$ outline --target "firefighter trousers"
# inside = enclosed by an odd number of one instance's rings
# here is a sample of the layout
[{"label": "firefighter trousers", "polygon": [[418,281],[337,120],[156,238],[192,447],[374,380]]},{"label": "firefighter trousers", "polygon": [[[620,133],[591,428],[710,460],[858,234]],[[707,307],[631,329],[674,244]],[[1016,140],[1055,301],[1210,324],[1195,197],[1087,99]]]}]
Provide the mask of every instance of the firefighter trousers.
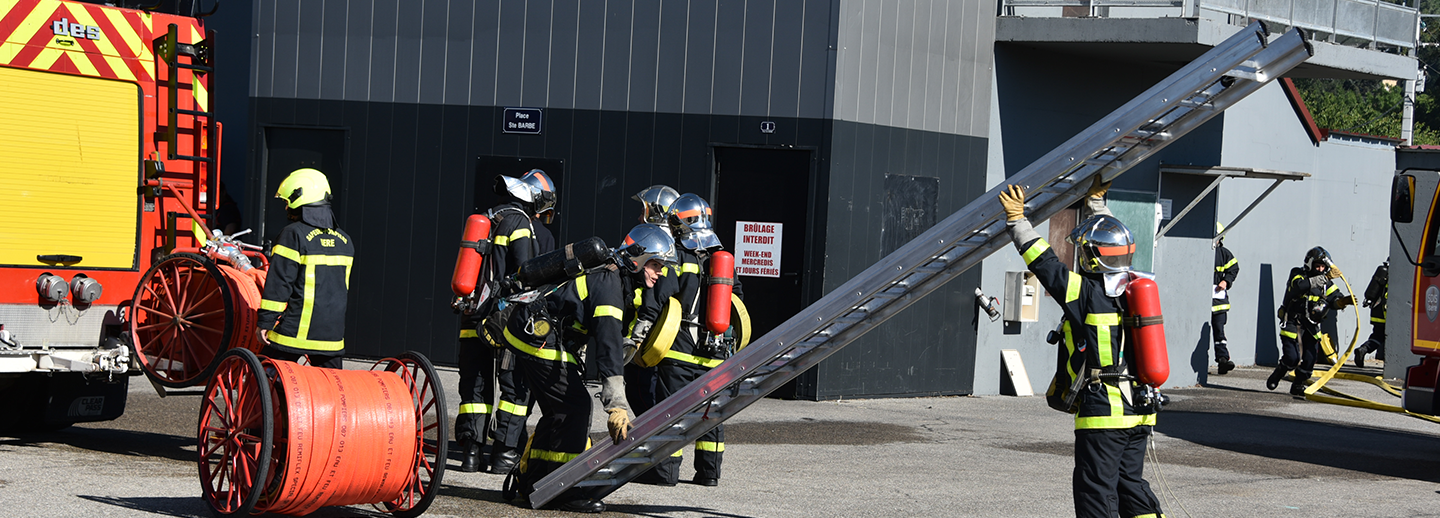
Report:
[{"label": "firefighter trousers", "polygon": [[518,354],[507,348],[495,350],[499,357],[496,372],[500,394],[494,413],[496,424],[494,435],[494,442],[493,451],[512,451],[522,449],[526,431],[526,423],[528,416],[534,405],[534,398],[516,364]]},{"label": "firefighter trousers", "polygon": [[[578,366],[561,360],[546,360],[525,353],[515,352],[518,368],[528,386],[537,388],[532,392],[542,414],[536,425],[525,453],[524,468],[518,475],[518,492],[527,497],[533,490],[533,484],[584,452],[589,446],[589,432],[593,399],[585,386]],[[555,500],[561,502],[593,497],[594,489],[577,488],[568,491]]]},{"label": "firefighter trousers", "polygon": [[1212,312],[1211,323],[1211,328],[1216,360],[1219,361],[1229,360],[1228,344],[1225,332],[1225,328],[1228,318],[1228,311],[1221,311],[1217,312]]},{"label": "firefighter trousers", "polygon": [[1280,361],[1280,367],[1289,370],[1294,370],[1294,380],[1292,386],[1292,390],[1297,387],[1303,389],[1312,373],[1319,353],[1321,330],[1318,324],[1296,322],[1288,320],[1282,323],[1280,330],[1280,336],[1282,348],[1282,355]]},{"label": "firefighter trousers", "polygon": [[[717,426],[699,438],[695,444],[695,459],[696,479],[719,479],[721,474],[721,464],[725,445],[724,440],[724,424]],[[656,371],[657,377],[656,391],[658,399],[662,400],[677,392],[707,372],[708,368],[667,358],[661,362]],[[662,484],[677,484],[680,470],[683,461],[682,450],[657,464],[653,471]]]},{"label": "firefighter trousers", "polygon": [[1075,463],[1073,474],[1073,492],[1076,516],[1080,518],[1108,518],[1118,516],[1126,518],[1163,516],[1158,499],[1142,476],[1147,441],[1151,433],[1152,426],[1137,426],[1129,429],[1092,429],[1076,430]]},{"label": "firefighter trousers", "polygon": [[486,438],[490,420],[493,414],[494,388],[492,381],[494,373],[496,348],[479,338],[468,337],[459,339],[457,350],[457,358],[459,379],[458,390],[461,401],[455,418],[454,433],[455,440],[462,443],[468,440],[473,440],[483,445]]},{"label": "firefighter trousers", "polygon": [[656,404],[656,367],[647,368],[638,366],[628,362],[624,368],[625,387],[627,400],[637,418]]}]

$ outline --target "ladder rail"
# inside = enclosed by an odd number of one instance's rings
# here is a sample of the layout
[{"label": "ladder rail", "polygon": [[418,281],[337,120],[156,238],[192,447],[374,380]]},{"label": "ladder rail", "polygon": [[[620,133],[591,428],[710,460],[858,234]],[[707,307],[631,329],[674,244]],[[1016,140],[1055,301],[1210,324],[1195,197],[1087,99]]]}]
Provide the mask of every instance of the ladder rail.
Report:
[{"label": "ladder rail", "polygon": [[[604,444],[591,449],[536,483],[530,502],[538,508],[573,486],[605,486],[610,492],[651,466],[653,459],[663,459],[770,392],[941,287],[1008,243],[1003,214],[994,200],[1005,186],[999,185],[795,315],[636,420],[630,436],[619,444]],[[1041,221],[1079,200],[1088,186],[1084,181],[1096,173],[1111,179],[1260,87],[1263,83],[1225,77],[1236,67],[1275,60],[1266,70],[1271,78],[1284,73],[1313,53],[1303,35],[1293,30],[1267,46],[1264,28],[1258,22],[1229,39],[1010,178],[1005,183],[1037,186],[1031,211],[1033,221]],[[1120,143],[1125,139],[1155,142],[1149,145],[1129,146]],[[1095,150],[1080,158],[1076,150]],[[1197,94],[1207,99],[1194,101]]]}]

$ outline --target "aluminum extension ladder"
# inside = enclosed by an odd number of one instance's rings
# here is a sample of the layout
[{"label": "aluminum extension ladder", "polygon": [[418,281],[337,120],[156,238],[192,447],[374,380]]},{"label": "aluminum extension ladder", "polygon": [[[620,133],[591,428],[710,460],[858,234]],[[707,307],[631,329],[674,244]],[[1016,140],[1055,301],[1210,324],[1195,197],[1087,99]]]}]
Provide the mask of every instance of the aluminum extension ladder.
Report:
[{"label": "aluminum extension ladder", "polygon": [[[572,487],[597,487],[606,495],[793,378],[940,287],[1009,242],[1000,205],[996,200],[1004,185],[997,186],[763,336],[731,358],[638,417],[628,438],[617,445],[605,440],[537,482],[529,500],[537,509]],[[1305,34],[1296,28],[1268,43],[1268,33],[1262,22],[1250,25],[1008,179],[1005,183],[1026,185],[1030,218],[1037,224],[1083,197],[1092,174],[1110,180],[1313,55]]]}]

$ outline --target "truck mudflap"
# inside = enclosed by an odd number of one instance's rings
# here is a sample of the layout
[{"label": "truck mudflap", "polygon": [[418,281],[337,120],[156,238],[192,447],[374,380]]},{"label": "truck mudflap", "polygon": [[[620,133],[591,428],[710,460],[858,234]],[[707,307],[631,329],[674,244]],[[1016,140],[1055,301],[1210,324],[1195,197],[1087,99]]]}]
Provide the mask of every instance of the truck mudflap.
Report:
[{"label": "truck mudflap", "polygon": [[0,414],[14,419],[0,425],[0,431],[41,431],[62,429],[76,423],[114,420],[123,414],[127,399],[129,376],[119,376],[112,382],[101,379],[88,378],[81,373],[28,373],[0,382]]},{"label": "truck mudflap", "polygon": [[1402,397],[1402,406],[1406,411],[1429,415],[1436,415],[1440,413],[1436,407],[1435,391],[1437,383],[1437,378],[1440,378],[1440,358],[1428,357],[1421,357],[1421,364],[1407,368],[1404,391]]}]

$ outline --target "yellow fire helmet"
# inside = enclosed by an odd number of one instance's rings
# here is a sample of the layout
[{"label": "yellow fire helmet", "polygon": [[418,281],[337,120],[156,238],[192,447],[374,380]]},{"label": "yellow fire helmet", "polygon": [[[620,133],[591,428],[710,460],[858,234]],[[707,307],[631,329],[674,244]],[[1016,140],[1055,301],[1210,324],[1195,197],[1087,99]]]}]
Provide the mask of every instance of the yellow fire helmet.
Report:
[{"label": "yellow fire helmet", "polygon": [[314,203],[326,202],[331,199],[331,191],[329,183],[325,175],[321,172],[312,168],[301,168],[290,173],[281,183],[276,193],[276,197],[286,201],[287,208],[294,209]]}]

